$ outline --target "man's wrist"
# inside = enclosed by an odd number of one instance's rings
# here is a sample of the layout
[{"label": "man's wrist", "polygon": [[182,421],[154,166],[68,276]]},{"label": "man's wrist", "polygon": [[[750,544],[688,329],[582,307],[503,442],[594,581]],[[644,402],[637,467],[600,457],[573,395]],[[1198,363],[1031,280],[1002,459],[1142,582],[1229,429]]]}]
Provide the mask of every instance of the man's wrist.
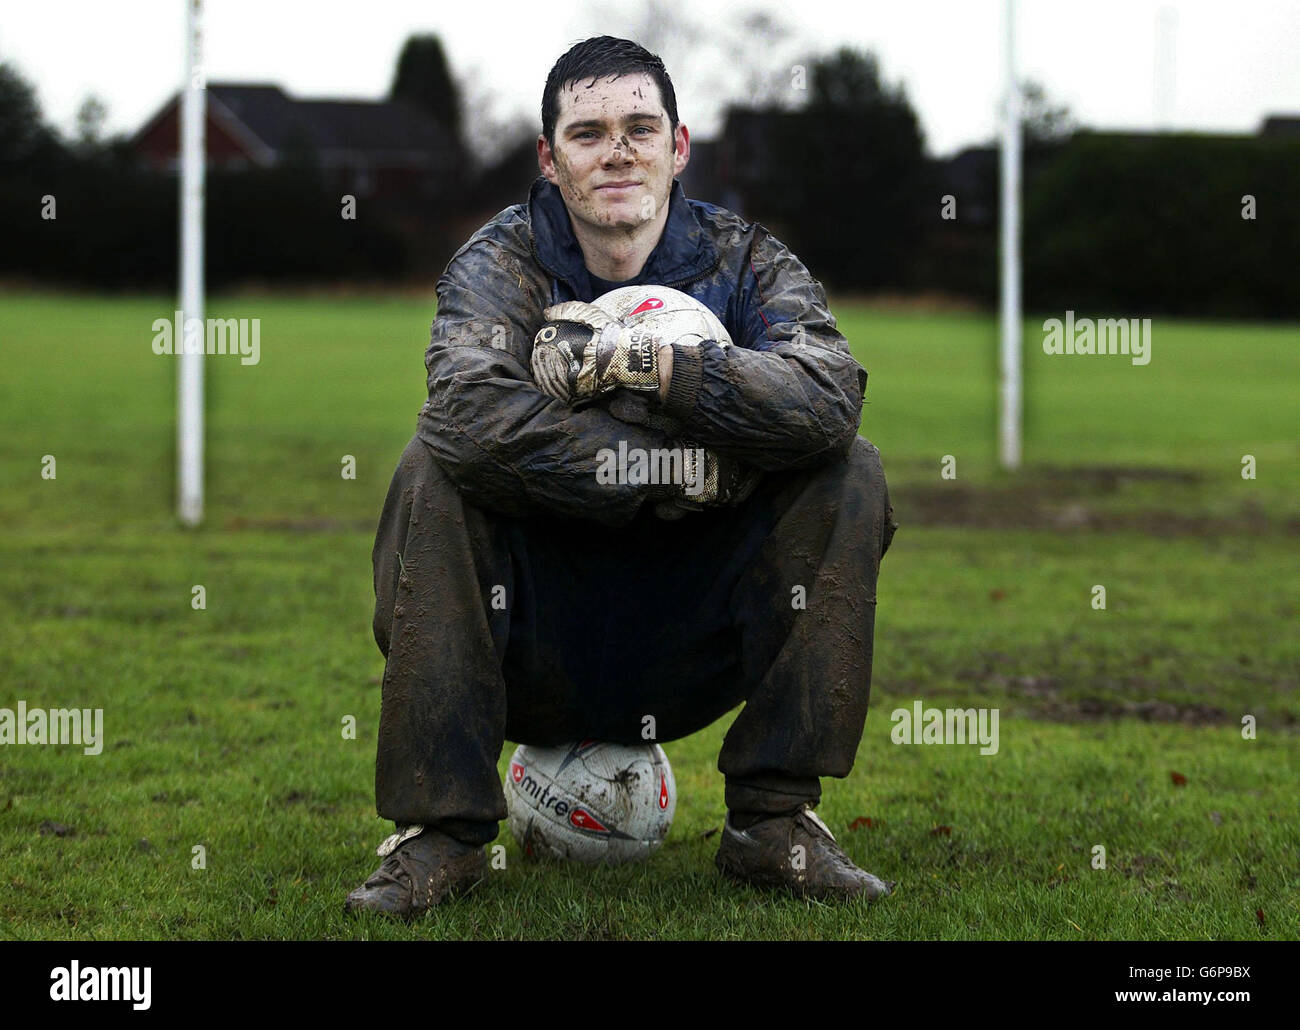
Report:
[{"label": "man's wrist", "polygon": [[673,355],[669,367],[671,371],[667,387],[660,395],[663,411],[684,423],[694,415],[697,399],[703,378],[702,346],[673,345],[670,349]]},{"label": "man's wrist", "polygon": [[658,349],[657,356],[660,384],[658,394],[660,402],[665,401],[669,393],[672,379],[673,365],[673,349],[671,344],[663,344]]}]

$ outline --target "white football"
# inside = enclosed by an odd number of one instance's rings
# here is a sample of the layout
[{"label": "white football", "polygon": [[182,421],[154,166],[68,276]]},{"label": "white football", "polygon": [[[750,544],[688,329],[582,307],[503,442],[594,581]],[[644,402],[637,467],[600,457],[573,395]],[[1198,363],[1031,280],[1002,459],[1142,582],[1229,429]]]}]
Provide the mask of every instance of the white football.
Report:
[{"label": "white football", "polygon": [[716,340],[723,348],[733,344],[727,331],[715,314],[701,302],[683,292],[667,287],[642,285],[617,288],[595,299],[594,304],[629,328],[635,325],[645,326],[658,335],[661,328],[666,335],[686,345],[695,344],[704,339]]},{"label": "white football", "polygon": [[510,831],[529,858],[560,858],[588,864],[618,865],[645,859],[661,845],[671,826],[676,806],[675,780],[665,752],[656,744],[628,746],[588,740],[557,747],[519,746],[511,757],[505,787]]}]

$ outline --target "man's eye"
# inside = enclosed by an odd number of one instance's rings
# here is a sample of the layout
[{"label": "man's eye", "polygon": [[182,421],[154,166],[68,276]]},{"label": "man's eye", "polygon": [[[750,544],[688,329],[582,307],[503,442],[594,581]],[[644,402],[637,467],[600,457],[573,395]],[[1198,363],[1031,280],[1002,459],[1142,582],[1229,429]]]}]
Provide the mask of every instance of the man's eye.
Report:
[{"label": "man's eye", "polygon": [[639,126],[634,129],[634,133],[640,131],[651,132],[653,131],[650,127],[646,126]]}]

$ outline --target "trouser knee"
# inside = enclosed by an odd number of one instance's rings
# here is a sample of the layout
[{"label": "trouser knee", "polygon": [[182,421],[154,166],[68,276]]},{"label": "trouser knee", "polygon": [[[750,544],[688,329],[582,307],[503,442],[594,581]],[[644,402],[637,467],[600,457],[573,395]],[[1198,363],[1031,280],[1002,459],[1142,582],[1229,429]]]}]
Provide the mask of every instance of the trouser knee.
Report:
[{"label": "trouser knee", "polygon": [[889,548],[898,525],[894,518],[888,487],[879,450],[869,441],[859,435],[853,442],[848,457],[849,473],[845,478],[845,489],[851,491],[860,498],[864,519],[869,520],[871,540],[878,545],[878,557],[883,557]]},{"label": "trouser knee", "polygon": [[373,620],[373,630],[376,642],[385,657],[389,654],[393,616],[406,560],[405,555],[412,526],[417,524],[425,511],[446,510],[461,503],[459,493],[436,461],[429,447],[416,436],[411,439],[397,463],[380,517],[372,552],[372,562],[376,602]]}]

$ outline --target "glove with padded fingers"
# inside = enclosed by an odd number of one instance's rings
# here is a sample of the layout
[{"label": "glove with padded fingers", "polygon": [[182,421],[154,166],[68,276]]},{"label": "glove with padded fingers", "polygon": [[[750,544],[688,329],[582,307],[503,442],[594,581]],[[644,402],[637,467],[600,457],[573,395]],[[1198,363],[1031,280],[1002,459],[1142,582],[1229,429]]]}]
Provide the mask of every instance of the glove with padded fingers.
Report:
[{"label": "glove with padded fingers", "polygon": [[761,472],[741,461],[689,442],[678,442],[683,458],[683,482],[679,493],[656,504],[655,511],[660,518],[675,520],[689,512],[711,507],[739,505],[749,498],[761,479]]},{"label": "glove with padded fingers", "polygon": [[543,313],[547,321],[535,336],[531,364],[534,380],[545,393],[569,404],[584,403],[619,388],[645,393],[657,393],[660,388],[658,351],[661,341],[645,326],[626,327],[596,305],[580,301],[570,301],[548,307]]}]

